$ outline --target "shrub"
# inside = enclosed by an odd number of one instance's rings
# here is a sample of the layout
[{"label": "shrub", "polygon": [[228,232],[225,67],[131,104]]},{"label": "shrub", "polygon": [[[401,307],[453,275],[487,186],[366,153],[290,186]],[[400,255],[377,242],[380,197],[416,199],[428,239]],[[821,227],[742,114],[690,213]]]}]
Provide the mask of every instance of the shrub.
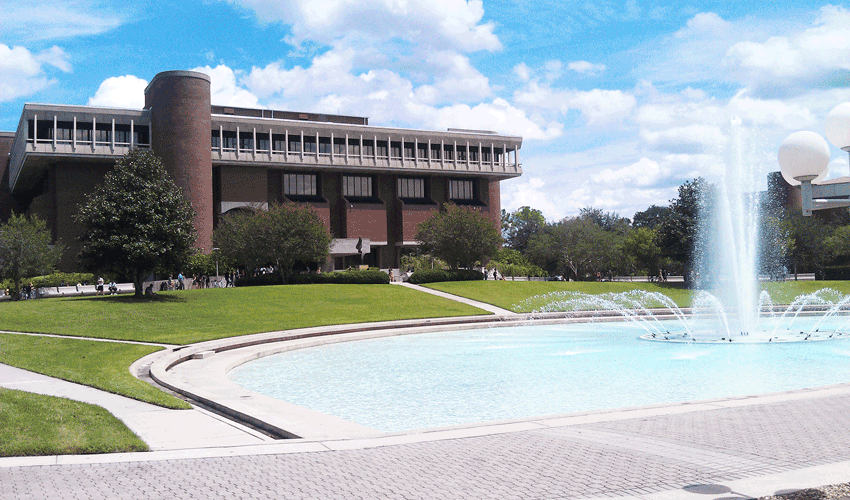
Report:
[{"label": "shrub", "polygon": [[484,279],[483,273],[473,270],[438,270],[424,270],[415,272],[409,277],[409,282],[415,284],[420,284],[436,282],[453,281],[471,281]]},{"label": "shrub", "polygon": [[279,274],[272,273],[270,274],[266,274],[250,277],[241,277],[236,280],[234,286],[239,287],[262,286],[277,285],[284,284]]},{"label": "shrub", "polygon": [[[34,287],[38,288],[45,287],[56,287],[64,285],[72,286],[78,283],[86,283],[93,284],[97,279],[95,275],[90,273],[67,273],[58,272],[47,275],[25,278],[22,279],[22,285],[32,282]],[[6,288],[11,286],[8,282],[0,282],[0,287]]]},{"label": "shrub", "polygon": [[391,281],[389,275],[385,272],[371,268],[370,269],[361,271],[338,271],[320,274],[298,274],[291,277],[290,282],[294,284],[313,284],[320,283],[343,284],[387,284]]},{"label": "shrub", "polygon": [[[339,271],[320,274],[300,274],[292,275],[287,283],[291,284],[388,284],[390,281],[389,275],[385,272],[375,269],[371,269],[360,271]],[[283,283],[279,275],[275,274],[266,274],[261,276],[241,278],[236,281],[236,287],[278,285]]]}]

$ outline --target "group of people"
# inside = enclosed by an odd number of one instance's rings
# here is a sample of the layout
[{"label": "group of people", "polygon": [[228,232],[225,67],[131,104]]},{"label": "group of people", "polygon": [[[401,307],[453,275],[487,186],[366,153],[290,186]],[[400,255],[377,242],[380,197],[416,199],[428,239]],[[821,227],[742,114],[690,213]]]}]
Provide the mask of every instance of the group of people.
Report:
[{"label": "group of people", "polygon": [[497,280],[504,280],[504,276],[500,274],[496,268],[489,270],[485,268],[483,272],[485,281],[486,280],[490,279]]},{"label": "group of people", "polygon": [[[221,277],[212,277],[208,275],[194,275],[190,280],[181,273],[178,273],[176,281],[171,274],[168,279],[160,284],[160,291],[183,290],[187,289],[187,280],[188,282],[188,289],[202,289],[214,287],[221,287]],[[224,287],[233,287],[237,277],[237,272],[232,272],[224,274]],[[152,285],[149,286],[151,293],[152,291]],[[148,294],[148,289],[144,291]]]}]

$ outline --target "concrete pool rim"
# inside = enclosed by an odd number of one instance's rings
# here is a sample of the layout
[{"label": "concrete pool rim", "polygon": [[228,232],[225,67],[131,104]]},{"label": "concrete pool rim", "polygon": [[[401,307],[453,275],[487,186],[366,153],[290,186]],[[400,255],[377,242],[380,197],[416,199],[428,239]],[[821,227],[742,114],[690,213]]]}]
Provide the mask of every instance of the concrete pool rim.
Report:
[{"label": "concrete pool rim", "polygon": [[[450,437],[518,431],[526,428],[575,425],[591,422],[627,419],[645,416],[709,410],[733,406],[743,406],[850,393],[850,383],[772,393],[705,400],[522,418],[389,433],[381,432],[332,416],[253,392],[230,381],[227,377],[229,371],[247,362],[282,352],[334,343],[410,334],[534,324],[606,322],[623,322],[623,317],[613,310],[560,313],[535,313],[507,316],[483,316],[440,318],[336,325],[270,332],[214,340],[176,347],[143,357],[131,365],[130,370],[134,376],[149,376],[156,383],[237,421],[251,425],[277,437],[316,440],[384,440],[393,436],[418,436],[434,440],[446,430]],[[673,314],[665,310],[655,310],[659,318],[675,319]]]}]

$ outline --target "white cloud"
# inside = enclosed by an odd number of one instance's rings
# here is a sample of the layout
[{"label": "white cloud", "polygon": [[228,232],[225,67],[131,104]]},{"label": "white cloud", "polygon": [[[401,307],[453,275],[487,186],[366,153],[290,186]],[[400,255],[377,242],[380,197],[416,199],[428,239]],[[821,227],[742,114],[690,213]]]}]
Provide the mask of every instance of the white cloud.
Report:
[{"label": "white cloud", "polygon": [[727,34],[733,29],[732,23],[722,19],[720,16],[712,12],[698,13],[686,23],[686,27],[676,32],[673,37],[680,38],[707,37],[705,36],[715,37]]},{"label": "white cloud", "polygon": [[424,102],[434,103],[445,102],[463,102],[478,101],[491,95],[492,92],[487,78],[471,65],[469,59],[464,55],[448,52],[429,53],[429,63],[437,70],[434,84],[428,85],[422,85],[416,89],[417,96]]},{"label": "white cloud", "polygon": [[618,90],[609,90],[595,89],[587,91],[582,91],[571,89],[555,89],[532,81],[526,87],[515,92],[514,97],[518,104],[541,110],[553,110],[565,114],[572,110],[579,110],[590,126],[599,126],[619,122],[630,115],[636,104],[636,99],[632,94]]},{"label": "white cloud", "polygon": [[773,36],[762,42],[754,41],[742,41],[731,46],[726,53],[724,61],[726,67],[739,81],[768,90],[798,86],[809,86],[813,83],[829,84],[828,79],[839,71],[850,72],[850,10],[837,6],[824,6],[814,25],[794,34],[786,36]]},{"label": "white cloud", "polygon": [[635,163],[617,170],[607,169],[603,170],[591,178],[596,183],[612,185],[623,185],[643,187],[651,186],[657,184],[662,176],[667,176],[668,172],[662,169],[658,162],[645,157],[643,157]]},{"label": "white cloud", "polygon": [[545,181],[539,177],[522,177],[522,178],[503,182],[501,190],[502,200],[502,208],[509,212],[514,211],[523,206],[529,206],[541,211],[546,219],[550,221],[561,220],[566,214],[561,201],[557,195],[553,197],[547,190]]},{"label": "white cloud", "polygon": [[569,63],[567,66],[568,69],[577,73],[590,76],[597,76],[603,73],[608,68],[603,64],[596,64],[585,61],[575,61]]},{"label": "white cloud", "polygon": [[531,76],[531,69],[524,63],[518,63],[513,69],[515,73],[521,81],[526,82],[530,80]]},{"label": "white cloud", "polygon": [[432,127],[439,129],[452,128],[483,129],[495,131],[501,133],[520,136],[526,139],[533,139],[548,140],[562,135],[562,127],[558,124],[551,124],[547,126],[542,126],[528,118],[524,111],[513,106],[504,99],[498,98],[490,103],[481,103],[473,107],[463,104],[444,107],[436,110],[436,119]]},{"label": "white cloud", "polygon": [[64,72],[69,72],[71,67],[67,56],[61,48],[55,46],[35,54],[26,48],[19,46],[10,47],[0,43],[0,95],[0,102],[6,101],[25,96],[31,95],[53,84],[56,80],[48,75],[49,65]]},{"label": "white cloud", "polygon": [[125,6],[123,14],[100,1],[92,0],[67,0],[59,2],[54,0],[30,0],[26,2],[2,2],[3,36],[7,38],[30,41],[59,39],[99,34],[112,30],[125,23],[130,14]]},{"label": "white cloud", "polygon": [[236,79],[236,75],[232,69],[224,65],[220,65],[213,68],[207,66],[195,68],[192,70],[207,74],[211,80],[211,103],[215,105],[219,105],[254,108],[260,107],[257,96],[245,89],[237,85]]},{"label": "white cloud", "polygon": [[501,49],[501,44],[494,32],[496,25],[492,22],[483,22],[484,10],[482,0],[377,0],[365,2],[356,0],[227,0],[233,4],[240,5],[254,11],[258,19],[264,22],[279,22],[290,25],[292,30],[292,43],[297,45],[305,41],[313,41],[328,45],[336,45],[339,41],[341,32],[346,34],[348,44],[369,45],[396,40],[403,40],[421,48],[429,50],[452,49],[467,52],[482,50],[494,51]]},{"label": "white cloud", "polygon": [[123,75],[125,76],[112,77],[108,78],[101,83],[94,96],[90,97],[87,104],[90,106],[102,106],[132,109],[142,109],[144,106],[144,91],[148,84],[146,80],[137,77],[133,75]]}]

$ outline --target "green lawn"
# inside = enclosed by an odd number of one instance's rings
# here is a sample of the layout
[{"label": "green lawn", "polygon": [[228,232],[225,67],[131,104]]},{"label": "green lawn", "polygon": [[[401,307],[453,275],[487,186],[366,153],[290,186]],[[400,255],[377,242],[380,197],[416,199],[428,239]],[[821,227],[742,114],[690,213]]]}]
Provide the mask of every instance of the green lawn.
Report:
[{"label": "green lawn", "polygon": [[[262,332],[325,325],[404,319],[490,314],[476,308],[399,286],[381,285],[292,285],[282,286],[178,291],[161,293],[152,299],[137,300],[130,296],[114,296],[36,300],[0,304],[0,330],[45,333],[182,345],[207,340]],[[0,334],[0,362],[170,408],[189,408],[187,404],[133,377],[127,369],[135,360],[160,348],[152,346],[8,334]]]},{"label": "green lawn", "polygon": [[160,347],[120,343],[32,336],[0,333],[0,363],[97,388],[109,392],[169,408],[191,408],[187,403],[155,388],[131,375],[128,368],[136,360],[150,353],[160,350]]},{"label": "green lawn", "polygon": [[158,293],[153,299],[134,299],[131,295],[39,300],[0,304],[0,330],[45,333],[173,344],[180,345],[214,339],[263,332],[317,326],[375,321],[485,314],[490,313],[462,304],[398,286],[382,285],[348,285],[319,284],[175,291]]},{"label": "green lawn", "polygon": [[149,448],[119,420],[102,408],[71,400],[0,388],[0,456],[22,456],[68,454],[82,454],[145,451]]},{"label": "green lawn", "polygon": [[[431,288],[469,298],[519,312],[531,312],[539,302],[526,300],[533,297],[561,291],[572,291],[593,294],[600,294],[612,292],[622,292],[636,289],[662,293],[668,296],[680,307],[687,307],[691,305],[693,292],[679,283],[664,284],[615,282],[556,282],[552,281],[542,282],[538,281],[524,282],[500,281],[469,281],[436,283],[425,285]],[[775,303],[789,303],[798,295],[810,293],[825,288],[832,288],[844,294],[850,294],[850,281],[798,281],[781,283],[763,283],[762,287],[770,293]]]}]

